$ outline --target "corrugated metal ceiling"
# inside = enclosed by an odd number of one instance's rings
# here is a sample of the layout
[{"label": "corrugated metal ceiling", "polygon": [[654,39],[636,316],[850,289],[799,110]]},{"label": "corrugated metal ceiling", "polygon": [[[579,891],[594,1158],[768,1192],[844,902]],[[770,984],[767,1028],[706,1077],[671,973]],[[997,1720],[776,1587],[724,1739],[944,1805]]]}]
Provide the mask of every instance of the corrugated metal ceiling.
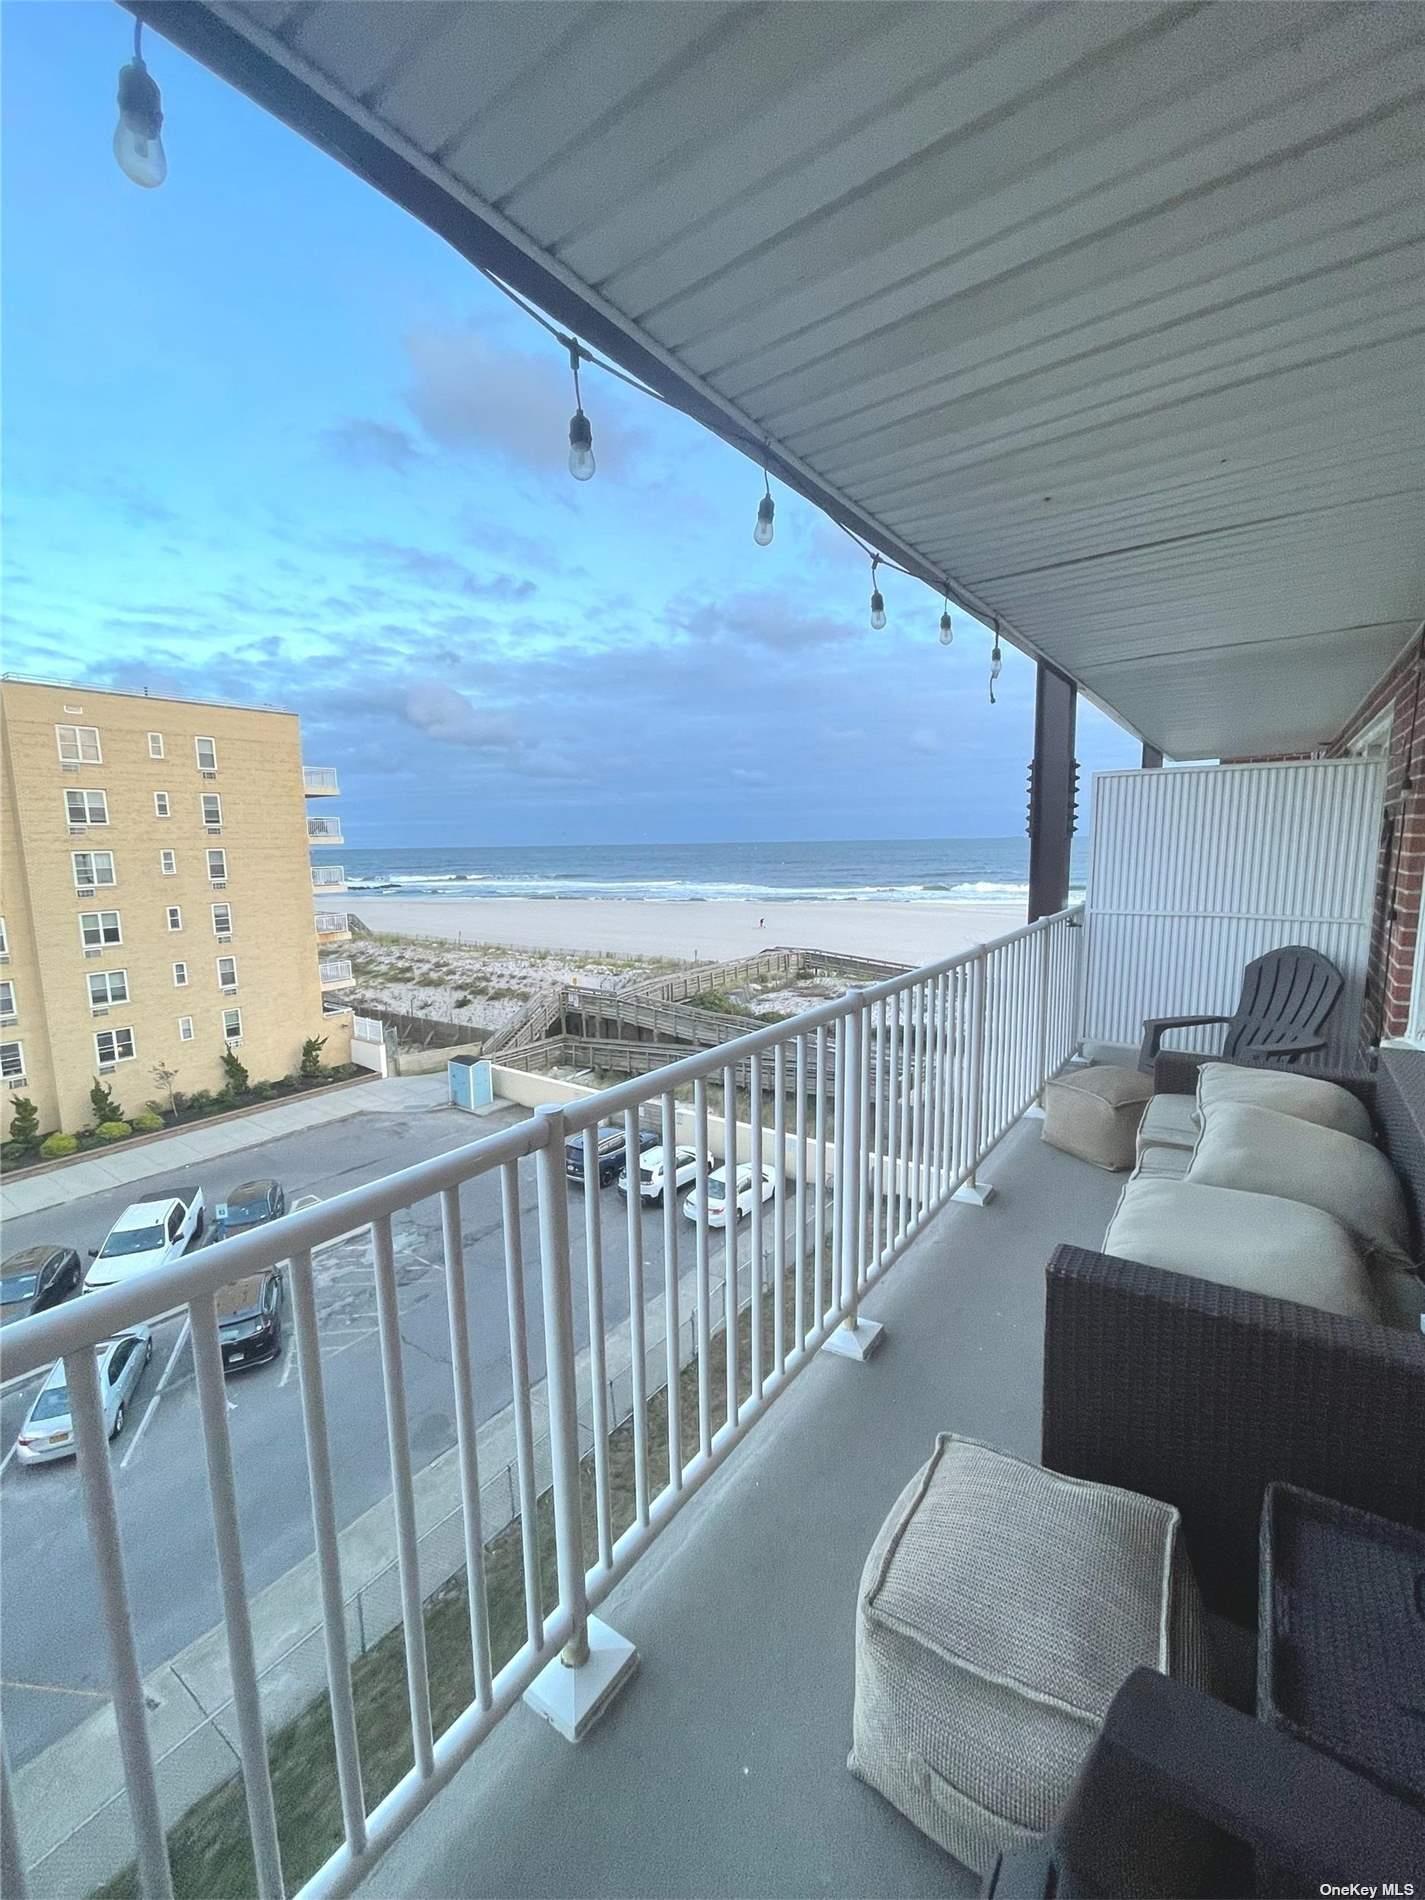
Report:
[{"label": "corrugated metal ceiling", "polygon": [[[283,113],[332,146],[332,109],[406,161],[697,393],[880,528],[883,544],[943,573],[1172,757],[1251,753],[1315,742],[1340,725],[1425,615],[1425,9],[1415,5],[835,4],[617,4],[612,0],[315,0],[172,6],[139,2],[137,11],[271,105],[280,68]],[[219,23],[222,44],[182,28],[185,12]]]}]

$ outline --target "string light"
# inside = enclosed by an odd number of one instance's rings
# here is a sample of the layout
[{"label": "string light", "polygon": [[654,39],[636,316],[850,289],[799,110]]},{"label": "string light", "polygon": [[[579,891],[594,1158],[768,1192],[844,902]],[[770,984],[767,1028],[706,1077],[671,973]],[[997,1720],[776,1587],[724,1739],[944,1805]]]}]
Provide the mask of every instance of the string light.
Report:
[{"label": "string light", "polygon": [[949,608],[948,586],[945,591],[943,610],[939,620],[939,643],[943,646],[947,647],[951,645],[953,640],[953,626]]},{"label": "string light", "polygon": [[133,60],[120,68],[117,101],[120,114],[113,138],[114,156],[128,178],[143,189],[161,186],[168,172],[161,136],[163,117],[160,91],[142,59],[142,20],[135,20]]},{"label": "string light", "polygon": [[997,703],[994,688],[1001,675],[1002,667],[1002,656],[999,631],[999,621],[997,615],[994,621],[994,643],[992,648],[989,681],[989,697],[991,705]]},{"label": "string light", "polygon": [[590,480],[596,472],[596,464],[592,449],[592,428],[582,408],[580,384],[580,360],[583,353],[579,344],[572,338],[566,339],[569,350],[576,403],[576,409],[569,425],[569,448],[568,465],[570,476],[581,482]]},{"label": "string light", "polygon": [[764,481],[766,492],[759,502],[754,537],[755,544],[765,548],[772,543],[774,536],[775,503],[770,490],[770,479],[764,463]]},{"label": "string light", "polygon": [[879,631],[884,629],[887,623],[884,600],[877,584],[877,573],[881,560],[881,556],[873,554],[871,558],[871,568],[872,590],[870,597],[870,624],[873,630]]}]

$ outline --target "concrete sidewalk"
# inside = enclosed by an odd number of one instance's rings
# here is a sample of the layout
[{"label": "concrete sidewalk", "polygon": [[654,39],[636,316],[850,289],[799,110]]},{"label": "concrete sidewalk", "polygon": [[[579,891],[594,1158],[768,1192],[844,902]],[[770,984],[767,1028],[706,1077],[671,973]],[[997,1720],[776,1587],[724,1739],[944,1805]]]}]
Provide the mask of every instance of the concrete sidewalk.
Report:
[{"label": "concrete sidewalk", "polygon": [[[314,1093],[228,1120],[196,1124],[149,1142],[90,1155],[85,1160],[0,1186],[0,1214],[15,1219],[100,1192],[183,1170],[285,1135],[366,1112],[402,1113],[444,1106],[449,1101],[446,1076],[438,1075],[374,1078],[368,1083]],[[481,1131],[473,1126],[471,1140]]]}]

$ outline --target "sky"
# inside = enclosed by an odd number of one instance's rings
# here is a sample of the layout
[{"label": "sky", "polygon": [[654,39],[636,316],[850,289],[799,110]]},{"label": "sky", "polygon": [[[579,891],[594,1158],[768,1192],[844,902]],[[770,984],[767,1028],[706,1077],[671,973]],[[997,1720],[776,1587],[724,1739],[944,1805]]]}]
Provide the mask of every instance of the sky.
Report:
[{"label": "sky", "polygon": [[[145,192],[124,178],[111,154],[117,69],[128,56],[132,21],[108,0],[11,0],[3,6],[3,465],[3,667],[14,673],[292,708],[302,716],[306,761],[340,769],[346,841],[359,846],[1010,836],[1023,832],[1034,666],[1008,647],[995,707],[988,700],[989,633],[960,612],[951,649],[936,640],[941,601],[917,582],[883,573],[888,628],[869,628],[867,561],[845,534],[793,494],[778,491],[774,545],[752,543],[761,471],[688,419],[591,368],[583,380],[599,473],[584,485],[567,475],[570,369],[559,346],[424,227],[152,32],[144,52],[163,93],[168,182]],[[1078,749],[1085,774],[1138,764],[1138,742],[1081,704]]]}]

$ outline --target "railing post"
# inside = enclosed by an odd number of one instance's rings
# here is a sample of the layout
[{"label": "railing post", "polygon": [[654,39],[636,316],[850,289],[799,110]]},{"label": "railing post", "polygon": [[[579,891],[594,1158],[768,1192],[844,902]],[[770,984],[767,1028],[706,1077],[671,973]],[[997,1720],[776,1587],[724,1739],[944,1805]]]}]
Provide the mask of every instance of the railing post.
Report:
[{"label": "railing post", "polygon": [[[571,1615],[572,1632],[565,1650],[532,1682],[523,1699],[569,1740],[576,1741],[587,1733],[638,1667],[634,1646],[587,1612],[580,1490],[576,1362],[565,1168],[566,1121],[562,1108],[546,1107],[536,1112],[544,1127],[544,1140],[535,1153],[556,1554],[560,1606]],[[598,1193],[598,1174],[584,1180],[584,1193]]]},{"label": "railing post", "polygon": [[970,1164],[968,1176],[953,1198],[957,1201],[984,1206],[994,1197],[994,1186],[977,1180],[977,1170],[982,1160],[983,1092],[987,1019],[987,947],[981,945],[973,961],[971,1014],[972,1032],[969,1095],[966,1111],[970,1135]]},{"label": "railing post", "polygon": [[855,989],[847,992],[848,1011],[839,1024],[838,1036],[845,1044],[841,1126],[835,1130],[835,1208],[842,1238],[841,1255],[842,1284],[838,1291],[844,1306],[845,1320],[827,1340],[822,1350],[859,1361],[867,1360],[884,1339],[882,1324],[864,1319],[859,1312],[858,1275],[862,1241],[865,1165],[862,1143],[861,1051],[865,1030],[864,1007]]},{"label": "railing post", "polygon": [[1044,1112],[1042,1105],[1042,1092],[1047,1079],[1048,1017],[1053,925],[1046,925],[1040,932],[1040,961],[1037,1011],[1035,1073],[1039,1098],[1026,1112],[1028,1118],[1042,1119]]}]

